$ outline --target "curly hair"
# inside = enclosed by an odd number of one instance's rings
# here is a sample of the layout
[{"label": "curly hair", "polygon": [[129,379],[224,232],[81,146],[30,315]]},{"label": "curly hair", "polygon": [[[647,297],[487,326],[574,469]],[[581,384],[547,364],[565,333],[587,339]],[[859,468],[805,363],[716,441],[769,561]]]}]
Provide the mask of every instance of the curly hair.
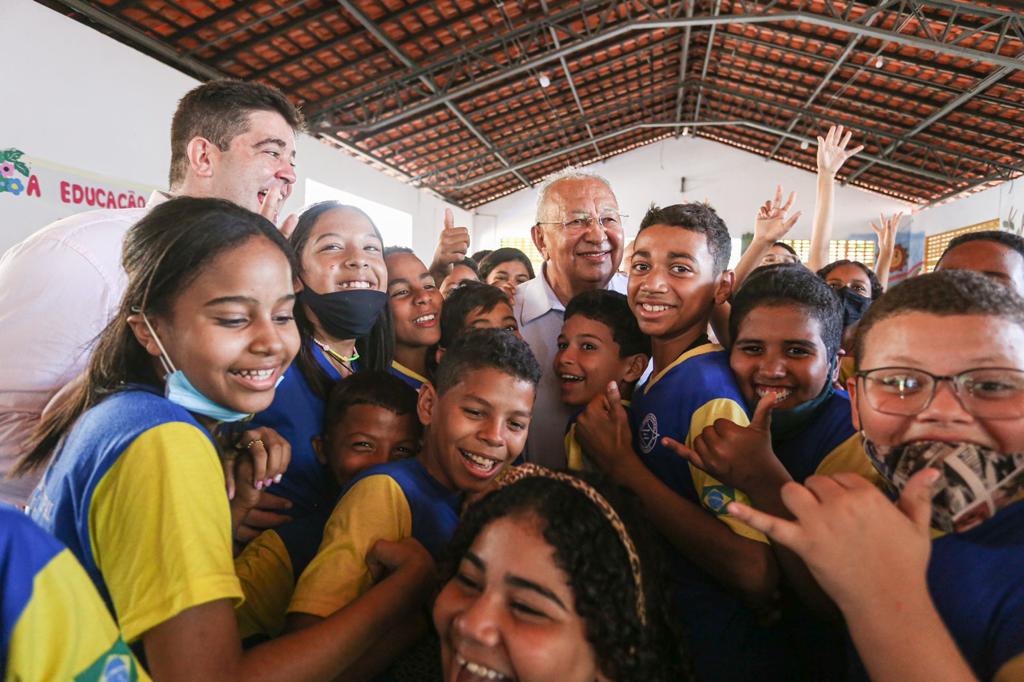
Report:
[{"label": "curly hair", "polygon": [[871,299],[876,300],[885,292],[878,278],[872,269],[861,262],[847,259],[841,259],[828,264],[817,271],[817,275],[823,280],[827,280],[828,275],[835,269],[841,266],[848,265],[854,265],[860,268],[865,274],[870,281],[871,289]]},{"label": "curly hair", "polygon": [[741,322],[756,308],[791,305],[806,310],[809,316],[818,321],[822,340],[830,357],[835,357],[841,344],[843,328],[843,307],[834,290],[820,278],[800,264],[779,263],[756,268],[733,296],[729,321],[729,339],[736,340]]},{"label": "curly hair", "polygon": [[731,239],[725,222],[709,204],[700,201],[663,207],[651,206],[641,222],[638,233],[653,225],[664,225],[677,227],[705,236],[708,252],[712,255],[714,273],[716,276],[726,270],[731,254]]},{"label": "curly hair", "polygon": [[454,339],[446,350],[434,376],[434,385],[438,394],[442,395],[465,378],[468,372],[479,369],[492,368],[518,379],[529,382],[536,388],[541,376],[541,369],[528,345],[522,340],[508,331],[496,329],[474,329],[465,331]]},{"label": "curly hair", "polygon": [[881,321],[905,313],[920,312],[941,316],[966,315],[984,315],[1000,317],[1010,322],[1024,327],[1024,299],[1014,291],[979,273],[965,270],[943,270],[907,279],[894,286],[876,303],[871,306],[860,321],[857,328],[854,357],[858,360],[863,357],[867,337],[871,329]]},{"label": "curly hair", "polygon": [[649,524],[643,522],[637,498],[595,474],[573,473],[596,490],[610,503],[622,520],[640,556],[648,621],[645,627],[637,614],[635,583],[626,551],[619,535],[600,508],[586,496],[567,482],[543,477],[528,477],[492,493],[467,510],[448,547],[442,564],[443,576],[449,580],[478,535],[492,522],[511,515],[538,520],[542,536],[554,550],[555,562],[565,573],[574,596],[575,610],[584,621],[586,638],[593,647],[599,668],[610,680],[681,680],[692,679],[678,625],[667,610],[667,566]]}]

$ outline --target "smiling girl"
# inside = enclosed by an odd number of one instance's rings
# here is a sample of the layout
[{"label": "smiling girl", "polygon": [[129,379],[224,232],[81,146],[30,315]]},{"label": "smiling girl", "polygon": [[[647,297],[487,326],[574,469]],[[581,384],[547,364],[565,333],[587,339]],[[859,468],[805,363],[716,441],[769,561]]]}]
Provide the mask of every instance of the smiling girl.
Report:
[{"label": "smiling girl", "polygon": [[[302,343],[295,363],[287,372],[270,407],[255,416],[254,423],[272,428],[291,444],[292,462],[282,480],[261,497],[261,508],[290,503],[292,518],[319,517],[329,512],[338,490],[317,459],[312,441],[322,435],[326,399],[333,384],[361,368],[384,369],[389,365],[393,344],[384,291],[387,283],[381,235],[367,215],[357,208],[330,201],[315,204],[303,212],[289,241],[298,259],[298,275],[301,283],[295,315]],[[249,540],[261,529],[284,519],[257,509],[245,522],[254,528],[243,528],[240,539]]]},{"label": "smiling girl", "polygon": [[417,390],[426,382],[429,369],[428,359],[441,337],[441,314],[443,298],[433,277],[421,260],[409,248],[393,246],[386,249],[388,303],[394,324],[395,359],[391,368],[392,373]]},{"label": "smiling girl", "polygon": [[[378,636],[388,625],[397,594],[407,599],[416,593],[429,563],[414,546],[380,546],[380,560],[397,569],[380,584],[391,583],[391,595],[376,592],[302,636],[283,638],[242,653],[233,610],[241,594],[232,563],[231,530],[255,496],[249,456],[237,456],[239,489],[229,506],[221,460],[224,435],[220,423],[237,421],[267,407],[274,398],[275,387],[297,351],[299,341],[292,315],[294,299],[290,250],[273,225],[260,216],[222,200],[181,198],[156,207],[127,234],[123,260],[130,279],[118,313],[101,335],[83,381],[41,427],[23,467],[39,466],[55,448],[54,460],[30,505],[33,518],[67,545],[85,567],[116,619],[125,640],[143,652],[155,680],[313,679],[333,676],[362,651],[367,636]],[[261,443],[242,441],[242,452],[262,451]],[[267,477],[283,470],[283,463],[269,467]]]},{"label": "smiling girl", "polygon": [[532,682],[590,682],[596,680],[689,680],[681,657],[682,647],[665,615],[657,557],[620,492],[592,479],[554,472],[535,465],[524,465],[508,472],[505,486],[468,510],[449,548],[450,578],[434,605],[433,618],[440,637],[445,682],[472,682],[478,680],[520,680]]}]

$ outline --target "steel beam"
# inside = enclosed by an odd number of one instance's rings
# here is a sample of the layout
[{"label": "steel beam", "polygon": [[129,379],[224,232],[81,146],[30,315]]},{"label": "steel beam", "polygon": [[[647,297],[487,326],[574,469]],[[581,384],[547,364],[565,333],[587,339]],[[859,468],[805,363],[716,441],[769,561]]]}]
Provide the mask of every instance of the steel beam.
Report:
[{"label": "steel beam", "polygon": [[[610,139],[636,130],[650,128],[672,128],[689,127],[693,128],[738,126],[757,130],[775,136],[781,135],[800,142],[806,141],[812,144],[817,142],[801,135],[751,121],[737,119],[733,120],[706,121],[658,122],[636,124],[596,137],[599,142]],[[879,159],[878,163],[934,180],[948,184],[955,179],[924,169],[916,168],[884,159]],[[585,141],[568,147],[552,151],[524,162],[515,164],[515,168],[520,169],[563,155],[587,146],[589,142]],[[502,176],[510,172],[506,170],[492,172],[455,186],[446,186],[445,189],[457,191],[466,189]],[[860,156],[866,159],[877,159],[873,155],[861,153]]]},{"label": "steel beam", "polygon": [[[714,40],[717,27],[717,24],[713,24],[710,29],[698,88],[698,92],[694,115],[694,120],[699,120],[703,98],[703,93],[702,86],[706,82],[710,59],[714,46]],[[713,15],[715,17],[719,16],[721,4],[721,0],[715,0]]]},{"label": "steel beam", "polygon": [[[510,78],[536,69],[551,62],[636,31],[704,26],[712,27],[727,24],[772,24],[786,22],[800,22],[831,29],[981,61],[1016,70],[1024,68],[1024,63],[1006,56],[886,30],[803,11],[789,11],[766,14],[688,17],[663,19],[649,19],[628,21],[559,49],[549,51],[510,67],[501,69],[490,75],[478,78],[370,123],[352,127],[364,131],[375,131],[394,125],[438,106],[492,86]],[[367,93],[316,112],[320,115],[338,110],[353,103],[367,98]],[[401,87],[400,82],[391,87]]]},{"label": "steel beam", "polygon": [[[577,91],[573,77],[569,69],[567,61],[564,57],[560,57],[559,60],[562,70],[566,78],[578,111],[580,114],[596,152],[600,157],[601,151],[594,140],[594,136],[589,122],[587,122],[587,115]],[[556,49],[560,49],[561,46],[557,31],[553,26],[549,26],[549,32],[553,43]],[[540,0],[545,15],[549,15],[549,9],[546,0]]]},{"label": "steel beam", "polygon": [[[408,68],[414,70],[419,67],[407,55],[384,34],[382,30],[349,0],[337,0],[339,4],[381,44]],[[511,163],[496,149],[489,139],[480,132],[454,103],[449,101],[444,104],[451,112],[491,153],[499,162],[507,168],[527,187],[533,187],[532,183],[516,169],[512,168]],[[426,76],[420,76],[421,82],[432,91],[436,93],[439,89],[436,83],[430,78]]]},{"label": "steel beam", "polygon": [[[692,26],[688,25],[685,29],[682,41],[677,96],[675,120],[681,120],[682,116],[682,109],[686,94],[685,82],[688,69],[689,50],[691,38]],[[695,0],[687,0],[686,5],[686,18],[693,18]]]},{"label": "steel beam", "polygon": [[[834,62],[817,87],[808,98],[802,108],[808,110],[822,92],[832,80],[863,38],[861,35],[854,35],[849,41],[843,51]],[[869,26],[879,17],[881,12],[893,4],[897,0],[886,0],[882,4],[868,11],[865,25]],[[786,127],[786,132],[792,132],[804,115],[797,113]],[[781,137],[768,155],[769,161],[774,158],[785,139]]]},{"label": "steel beam", "polygon": [[218,79],[228,77],[224,73],[190,57],[186,57],[169,45],[148,35],[100,8],[83,0],[55,0],[61,4],[108,28],[117,34],[132,41],[137,45],[166,59],[188,73],[208,79]]},{"label": "steel beam", "polygon": [[[971,99],[977,94],[984,91],[1014,71],[1014,69],[1004,67],[994,71],[976,84],[970,90],[966,91],[926,118],[913,128],[900,136],[881,153],[881,158],[886,158],[908,140],[949,114]],[[852,181],[874,164],[869,163],[863,166],[850,176],[849,181]],[[1024,56],[1023,52],[1018,58]],[[1020,63],[1024,66],[1024,62]]]}]

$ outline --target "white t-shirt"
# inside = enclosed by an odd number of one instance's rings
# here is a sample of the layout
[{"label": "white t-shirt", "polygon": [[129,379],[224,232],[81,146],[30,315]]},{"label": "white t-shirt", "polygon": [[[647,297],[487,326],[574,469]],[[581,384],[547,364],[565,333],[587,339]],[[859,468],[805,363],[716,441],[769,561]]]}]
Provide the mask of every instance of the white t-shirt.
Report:
[{"label": "white t-shirt", "polygon": [[7,251],[0,259],[0,389],[0,501],[23,506],[39,476],[8,480],[6,476],[27,451],[25,443],[37,426],[43,410],[54,395],[84,370],[96,339],[116,311],[128,282],[121,266],[122,241],[127,231],[154,205],[167,199],[163,193],[153,192],[144,208],[94,210],[70,216],[43,228]]}]

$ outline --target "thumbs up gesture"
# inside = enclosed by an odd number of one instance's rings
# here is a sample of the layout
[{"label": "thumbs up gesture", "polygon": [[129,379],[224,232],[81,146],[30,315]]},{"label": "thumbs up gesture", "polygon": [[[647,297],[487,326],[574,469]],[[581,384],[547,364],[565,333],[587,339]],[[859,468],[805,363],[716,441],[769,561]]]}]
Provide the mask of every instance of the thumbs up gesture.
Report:
[{"label": "thumbs up gesture", "polygon": [[779,487],[792,478],[773,452],[771,442],[771,413],[775,398],[774,394],[770,393],[760,398],[750,424],[745,427],[725,418],[718,419],[694,439],[691,448],[669,437],[662,438],[664,445],[726,485],[742,490],[753,498],[759,497],[758,492],[762,490],[777,494]]},{"label": "thumbs up gesture", "polygon": [[465,227],[456,227],[453,211],[445,208],[444,217],[444,223],[430,269],[438,284],[451,270],[451,266],[465,258],[468,252],[470,244],[470,236],[469,229]]}]

